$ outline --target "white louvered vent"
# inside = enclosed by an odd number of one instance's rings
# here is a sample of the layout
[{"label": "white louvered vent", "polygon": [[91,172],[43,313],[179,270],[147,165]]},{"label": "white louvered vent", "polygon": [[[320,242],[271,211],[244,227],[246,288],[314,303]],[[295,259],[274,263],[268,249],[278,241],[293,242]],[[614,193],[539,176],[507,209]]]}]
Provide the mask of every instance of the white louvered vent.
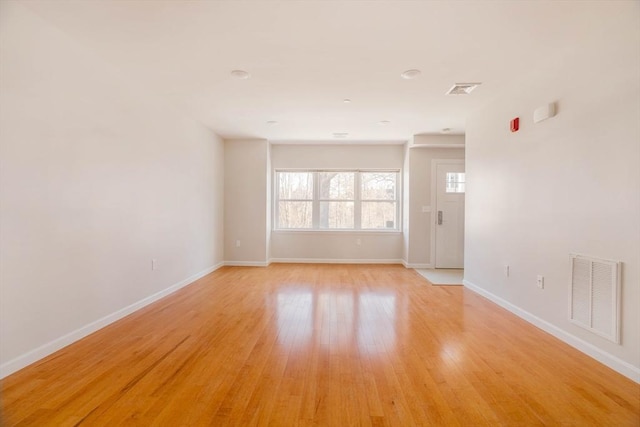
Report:
[{"label": "white louvered vent", "polygon": [[570,299],[570,321],[614,342],[619,343],[619,318],[620,274],[621,262],[605,260],[579,255],[571,254],[571,279],[569,301]]}]

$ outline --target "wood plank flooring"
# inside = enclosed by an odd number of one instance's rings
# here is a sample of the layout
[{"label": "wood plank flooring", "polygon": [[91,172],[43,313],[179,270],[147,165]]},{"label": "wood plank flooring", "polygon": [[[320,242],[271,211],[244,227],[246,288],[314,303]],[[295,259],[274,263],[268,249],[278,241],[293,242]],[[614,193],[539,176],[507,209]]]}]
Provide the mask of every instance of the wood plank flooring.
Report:
[{"label": "wood plank flooring", "polygon": [[267,268],[226,267],[1,381],[3,426],[262,426],[534,426],[543,425],[600,426],[640,426],[640,386],[463,287],[434,287],[414,271],[401,266],[355,265],[273,265]]}]

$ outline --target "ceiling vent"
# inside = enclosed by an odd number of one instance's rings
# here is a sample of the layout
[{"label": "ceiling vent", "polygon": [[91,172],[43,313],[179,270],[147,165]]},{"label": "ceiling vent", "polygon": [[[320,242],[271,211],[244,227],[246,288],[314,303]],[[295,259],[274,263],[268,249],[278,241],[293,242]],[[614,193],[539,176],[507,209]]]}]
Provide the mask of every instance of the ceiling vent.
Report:
[{"label": "ceiling vent", "polygon": [[471,93],[475,88],[482,83],[457,83],[449,89],[449,91],[445,94],[450,95],[467,95]]}]

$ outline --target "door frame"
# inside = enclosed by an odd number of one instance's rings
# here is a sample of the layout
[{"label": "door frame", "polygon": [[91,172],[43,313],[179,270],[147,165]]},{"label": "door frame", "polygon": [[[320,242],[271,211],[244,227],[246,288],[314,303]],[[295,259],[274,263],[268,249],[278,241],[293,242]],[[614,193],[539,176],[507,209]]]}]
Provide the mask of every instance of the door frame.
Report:
[{"label": "door frame", "polygon": [[[437,211],[437,166],[441,164],[461,164],[465,165],[465,175],[466,171],[465,159],[432,159],[431,164],[431,183],[430,187],[431,196],[430,200],[431,208],[430,247],[430,262],[431,268],[436,269],[436,233]],[[466,198],[466,191],[465,193],[465,200]]]}]

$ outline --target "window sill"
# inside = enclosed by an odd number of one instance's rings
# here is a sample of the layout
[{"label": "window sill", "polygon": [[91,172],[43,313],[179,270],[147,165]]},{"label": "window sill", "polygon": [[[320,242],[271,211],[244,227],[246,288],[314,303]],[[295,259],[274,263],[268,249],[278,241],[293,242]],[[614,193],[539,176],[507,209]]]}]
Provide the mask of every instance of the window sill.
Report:
[{"label": "window sill", "polygon": [[337,235],[398,235],[402,234],[402,230],[346,230],[332,229],[328,230],[308,229],[273,229],[271,234],[294,234],[298,235],[302,234],[319,235],[317,234],[328,235],[332,234]]}]

